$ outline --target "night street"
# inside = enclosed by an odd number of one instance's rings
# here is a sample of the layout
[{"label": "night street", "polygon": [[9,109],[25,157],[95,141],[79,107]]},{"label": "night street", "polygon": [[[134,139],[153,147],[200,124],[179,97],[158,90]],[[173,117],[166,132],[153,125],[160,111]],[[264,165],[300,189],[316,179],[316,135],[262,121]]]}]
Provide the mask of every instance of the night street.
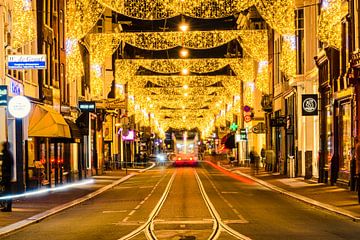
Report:
[{"label": "night street", "polygon": [[[313,207],[270,190],[248,179],[234,175],[222,170],[217,169],[207,163],[203,163],[198,167],[184,167],[180,168],[166,167],[159,167],[135,176],[98,196],[92,199],[18,231],[7,236],[2,239],[96,239],[147,239],[145,234],[149,234],[157,239],[210,239],[237,239],[356,239],[360,232],[359,224],[348,219]],[[232,237],[223,226],[227,226],[234,235]],[[158,207],[159,201],[165,196],[164,202]],[[210,210],[220,215],[214,217]],[[204,196],[201,192],[202,187],[205,191]],[[212,207],[206,207],[209,202]],[[152,210],[159,208],[156,213]]]}]

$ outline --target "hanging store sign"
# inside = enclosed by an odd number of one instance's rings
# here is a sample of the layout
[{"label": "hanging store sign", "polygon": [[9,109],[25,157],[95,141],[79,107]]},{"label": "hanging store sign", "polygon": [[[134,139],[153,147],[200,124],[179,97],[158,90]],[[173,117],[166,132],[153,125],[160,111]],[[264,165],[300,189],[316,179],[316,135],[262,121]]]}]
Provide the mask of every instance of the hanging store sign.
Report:
[{"label": "hanging store sign", "polygon": [[246,129],[240,129],[240,141],[247,141],[248,140],[247,131]]},{"label": "hanging store sign", "polygon": [[46,54],[40,54],[36,55],[9,55],[8,58],[8,69],[14,70],[25,69],[46,69]]},{"label": "hanging store sign", "polygon": [[83,112],[95,112],[96,106],[94,101],[79,101],[79,109]]},{"label": "hanging store sign", "polygon": [[318,115],[318,95],[316,94],[303,94],[302,97],[302,115],[305,116],[314,116]]},{"label": "hanging store sign", "polygon": [[7,98],[8,96],[7,85],[0,85],[0,106],[7,106]]},{"label": "hanging store sign", "polygon": [[12,98],[11,98],[8,104],[8,109],[11,115],[15,117],[20,119],[26,117],[29,113],[31,109],[31,104],[28,98],[24,96],[16,96]]},{"label": "hanging store sign", "polygon": [[354,68],[360,68],[360,51],[358,50],[354,52],[353,52],[351,56],[350,63],[351,67]]}]

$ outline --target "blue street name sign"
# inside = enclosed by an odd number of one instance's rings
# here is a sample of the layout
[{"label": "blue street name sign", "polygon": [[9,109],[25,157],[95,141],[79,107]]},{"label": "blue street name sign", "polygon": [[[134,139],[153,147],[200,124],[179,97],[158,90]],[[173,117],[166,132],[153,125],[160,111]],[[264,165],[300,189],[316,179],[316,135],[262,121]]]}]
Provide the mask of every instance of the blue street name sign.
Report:
[{"label": "blue street name sign", "polygon": [[39,54],[37,55],[9,55],[8,58],[8,69],[16,70],[17,69],[46,69],[46,55],[44,54]]}]

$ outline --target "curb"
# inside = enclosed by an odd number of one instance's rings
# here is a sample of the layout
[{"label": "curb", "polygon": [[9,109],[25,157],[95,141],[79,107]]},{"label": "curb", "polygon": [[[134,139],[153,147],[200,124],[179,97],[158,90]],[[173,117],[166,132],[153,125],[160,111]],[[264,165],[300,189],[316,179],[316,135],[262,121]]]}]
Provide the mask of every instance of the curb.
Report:
[{"label": "curb", "polygon": [[226,168],[219,164],[217,165],[225,170],[230,171],[242,176],[250,179],[258,183],[263,186],[280,193],[291,197],[306,203],[326,210],[343,216],[347,217],[356,222],[360,221],[360,217],[355,217],[351,212],[332,205],[323,203],[320,202],[304,196],[288,191],[264,181],[250,175],[243,173],[242,172],[238,170],[234,170]]},{"label": "curb", "polygon": [[[1,228],[0,229],[0,237],[25,227],[31,224],[36,223],[50,216],[62,211],[79,204],[88,200],[106,191],[123,182],[136,175],[136,174],[132,173],[118,180],[114,181],[114,182],[99,189],[82,197],[61,205],[57,206],[53,208],[20,221]],[[152,164],[150,167],[137,171],[140,173],[144,172],[154,167],[155,165],[156,164]]]}]

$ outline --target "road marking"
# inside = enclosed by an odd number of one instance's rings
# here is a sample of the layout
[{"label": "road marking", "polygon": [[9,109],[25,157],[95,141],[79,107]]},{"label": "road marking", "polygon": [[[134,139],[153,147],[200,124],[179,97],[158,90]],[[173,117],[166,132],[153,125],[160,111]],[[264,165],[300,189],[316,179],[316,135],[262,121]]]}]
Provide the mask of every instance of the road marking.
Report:
[{"label": "road marking", "polygon": [[123,222],[127,222],[127,221],[129,217],[125,217],[122,221]]},{"label": "road marking", "polygon": [[111,210],[107,211],[103,211],[102,213],[123,213],[128,211],[126,210]]},{"label": "road marking", "polygon": [[170,221],[166,220],[166,221],[162,219],[158,219],[160,220],[154,220],[154,223],[159,224],[165,225],[174,224],[184,225],[189,224],[187,225],[196,224],[209,224],[213,223],[213,220],[208,219],[200,220],[193,220],[177,221]]},{"label": "road marking", "polygon": [[134,214],[136,211],[137,210],[132,210],[128,215],[130,216]]},{"label": "road marking", "polygon": [[136,210],[140,208],[142,206],[140,204],[138,205],[134,208]]},{"label": "road marking", "polygon": [[224,220],[222,221],[226,224],[239,224],[248,223],[248,221],[239,219],[236,219],[232,220]]},{"label": "road marking", "polygon": [[238,192],[220,192],[223,194],[238,194]]}]

